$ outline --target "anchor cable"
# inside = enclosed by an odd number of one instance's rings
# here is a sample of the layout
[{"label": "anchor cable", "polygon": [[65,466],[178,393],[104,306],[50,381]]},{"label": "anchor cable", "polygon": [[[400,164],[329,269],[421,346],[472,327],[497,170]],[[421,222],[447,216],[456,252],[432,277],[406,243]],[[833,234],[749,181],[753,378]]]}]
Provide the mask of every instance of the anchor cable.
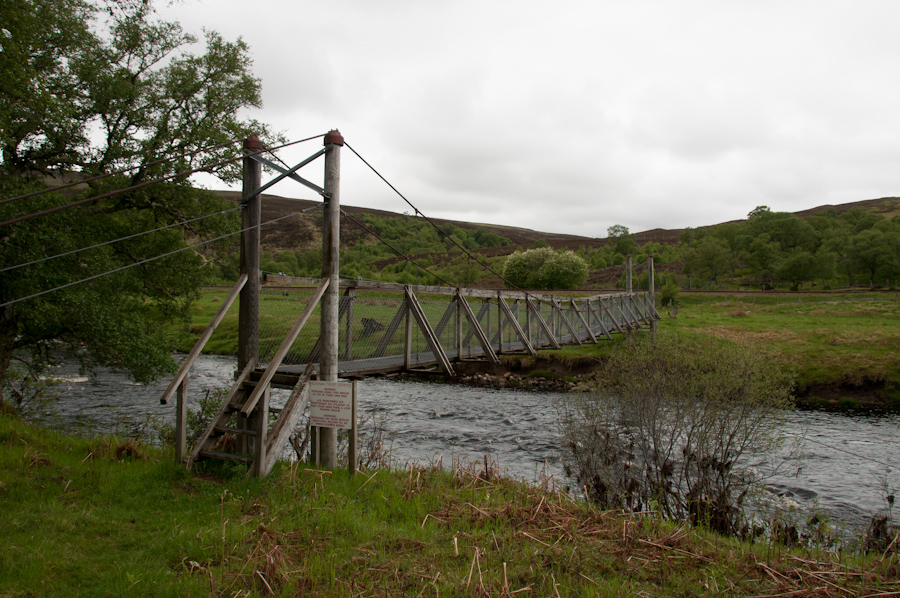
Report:
[{"label": "anchor cable", "polygon": [[536,296],[509,281],[484,262],[482,262],[451,236],[447,235],[429,218],[417,208],[393,185],[377,170],[367,161],[351,146],[345,140],[345,145],[372,171],[415,211],[415,214],[421,216],[442,235],[446,237],[463,252],[501,280],[510,287],[520,291],[528,297],[533,297],[537,300]]},{"label": "anchor cable", "polygon": [[17,269],[21,267],[28,266],[93,249],[160,231],[219,215],[224,215],[239,210],[239,207],[229,209],[217,212],[150,230],[145,231],[78,249],[73,250],[55,255],[42,258],[12,266],[10,266],[0,269],[0,273]]},{"label": "anchor cable", "polygon": [[298,212],[291,213],[257,225],[241,229],[237,231],[199,242],[195,244],[136,262],[111,270],[49,289],[23,297],[11,300],[0,304],[0,307],[5,307],[23,301],[44,295],[52,292],[70,287],[147,263],[220,240],[260,227],[297,215]]},{"label": "anchor cable", "polygon": [[262,149],[258,151],[246,153],[240,156],[223,160],[212,164],[172,174],[161,178],[148,181],[99,195],[80,200],[63,205],[8,220],[0,223],[0,228],[38,217],[100,200],[131,191],[141,189],[162,182],[181,177],[186,177],[199,172],[208,171],[245,158],[269,152],[324,136],[319,135],[269,148]]},{"label": "anchor cable", "polygon": [[447,285],[454,288],[459,288],[459,286],[447,281],[443,278],[417,263],[377,234],[377,233],[354,218],[342,209],[341,208],[341,213],[348,219],[386,245],[400,257],[404,259]]}]

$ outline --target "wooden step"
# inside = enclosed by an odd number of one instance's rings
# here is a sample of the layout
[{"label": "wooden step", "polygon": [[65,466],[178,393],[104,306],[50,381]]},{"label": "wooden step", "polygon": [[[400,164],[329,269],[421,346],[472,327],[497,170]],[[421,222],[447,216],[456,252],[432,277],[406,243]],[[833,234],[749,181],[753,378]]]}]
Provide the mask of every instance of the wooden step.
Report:
[{"label": "wooden step", "polygon": [[218,426],[214,428],[215,432],[223,435],[229,433],[240,435],[251,436],[255,437],[257,434],[256,430],[225,427]]},{"label": "wooden step", "polygon": [[215,451],[200,451],[199,456],[207,458],[213,458],[217,459],[239,461],[237,462],[253,463],[254,458],[249,456]]}]

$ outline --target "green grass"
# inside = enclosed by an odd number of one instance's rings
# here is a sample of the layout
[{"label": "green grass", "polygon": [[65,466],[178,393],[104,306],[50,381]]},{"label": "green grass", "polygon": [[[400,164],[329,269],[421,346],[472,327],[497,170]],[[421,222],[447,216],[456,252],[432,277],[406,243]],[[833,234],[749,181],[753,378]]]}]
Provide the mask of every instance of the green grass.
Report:
[{"label": "green grass", "polygon": [[787,366],[795,368],[800,386],[815,384],[840,384],[854,386],[870,384],[900,387],[900,305],[895,294],[741,296],[727,295],[687,295],[676,319],[665,319],[660,325],[661,329],[692,333],[709,334],[755,345],[778,356]]},{"label": "green grass", "polygon": [[[799,389],[819,385],[840,389],[873,388],[888,407],[900,405],[900,307],[897,294],[771,295],[740,295],[724,294],[684,294],[677,318],[670,317],[664,308],[660,310],[663,319],[658,323],[659,334],[680,334],[711,335],[753,345],[773,355],[794,374]],[[625,341],[624,335],[613,335],[613,342],[602,341],[598,344],[567,345],[558,350],[539,350],[538,357],[575,367],[589,365],[592,360],[602,359]],[[532,358],[521,356],[504,356],[505,360],[520,360],[526,366]]]},{"label": "green grass", "polygon": [[768,595],[809,590],[826,585],[847,596],[895,590],[900,569],[896,559],[841,557],[816,551],[792,551],[766,544],[745,544],[654,517],[599,511],[575,501],[545,479],[543,488],[498,477],[494,467],[478,464],[449,471],[414,465],[403,471],[374,471],[351,476],[345,471],[324,472],[284,463],[266,480],[245,480],[240,469],[226,468],[193,475],[172,463],[172,453],[113,438],[77,439],[38,429],[10,416],[0,414],[0,596],[350,596],[437,596],[506,595],[551,596],[619,596]]}]

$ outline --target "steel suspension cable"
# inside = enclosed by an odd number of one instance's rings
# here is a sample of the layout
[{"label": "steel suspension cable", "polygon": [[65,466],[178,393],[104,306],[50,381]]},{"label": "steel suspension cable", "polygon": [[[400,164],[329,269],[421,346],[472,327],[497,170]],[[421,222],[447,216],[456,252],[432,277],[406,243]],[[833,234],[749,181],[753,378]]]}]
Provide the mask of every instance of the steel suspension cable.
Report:
[{"label": "steel suspension cable", "polygon": [[229,209],[217,212],[150,230],[122,237],[90,246],[46,257],[16,265],[7,267],[0,269],[0,273],[40,263],[54,259],[71,255],[96,248],[160,231],[219,215],[224,215],[239,210],[239,207]]},{"label": "steel suspension cable", "polygon": [[143,164],[138,165],[76,181],[56,187],[49,188],[10,198],[0,200],[0,205],[56,191],[59,191],[79,185],[89,183],[109,177],[127,173],[140,168],[144,168],[166,162],[175,159],[198,153],[204,152],[240,142],[242,140],[232,140],[176,155],[162,158]]},{"label": "steel suspension cable", "polygon": [[443,232],[436,224],[417,208],[393,185],[377,170],[367,161],[351,146],[345,140],[345,145],[371,170],[414,210],[416,215],[420,215],[442,235],[446,237],[463,252],[501,280],[510,287],[522,292],[527,296],[535,296],[504,278],[502,275],[494,270],[488,265],[477,258],[451,236]]},{"label": "steel suspension cable", "polygon": [[212,169],[246,158],[297,144],[324,136],[324,134],[315,136],[270,148],[262,149],[256,152],[246,153],[241,156],[224,160],[208,165],[170,175],[142,183],[70,203],[8,220],[0,223],[0,228],[38,217],[100,200],[127,192],[141,189],[158,183]]},{"label": "steel suspension cable", "polygon": [[141,265],[191,249],[198,247],[220,240],[260,227],[279,221],[298,214],[300,212],[293,212],[291,213],[255,226],[249,227],[188,246],[111,270],[62,285],[36,293],[2,303],[0,307],[4,307],[33,298],[70,287],[137,266]]},{"label": "steel suspension cable", "polygon": [[446,280],[417,263],[404,253],[397,249],[384,239],[380,237],[377,233],[354,218],[342,209],[341,208],[341,213],[348,219],[386,245],[399,256],[444,283],[453,288],[459,288],[458,286]]}]

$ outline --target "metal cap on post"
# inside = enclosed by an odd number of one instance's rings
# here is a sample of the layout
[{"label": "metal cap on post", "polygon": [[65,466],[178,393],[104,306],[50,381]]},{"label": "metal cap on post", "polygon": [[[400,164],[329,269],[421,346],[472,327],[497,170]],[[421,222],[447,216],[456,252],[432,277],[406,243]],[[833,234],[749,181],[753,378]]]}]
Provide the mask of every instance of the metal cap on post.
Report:
[{"label": "metal cap on post", "polygon": [[[339,286],[340,210],[340,148],[345,142],[339,131],[333,129],[324,136],[324,144],[326,149],[324,171],[325,208],[323,222],[323,261],[322,278],[329,277],[331,282],[322,298],[321,307],[321,346],[319,376],[319,380],[335,382],[338,378],[339,326]],[[337,465],[337,432],[335,428],[320,428],[318,436],[319,448],[317,452],[320,465],[333,470]]]},{"label": "metal cap on post", "polygon": [[324,144],[327,148],[327,146],[331,145],[344,146],[344,139],[340,133],[337,129],[328,132],[324,137]]}]

